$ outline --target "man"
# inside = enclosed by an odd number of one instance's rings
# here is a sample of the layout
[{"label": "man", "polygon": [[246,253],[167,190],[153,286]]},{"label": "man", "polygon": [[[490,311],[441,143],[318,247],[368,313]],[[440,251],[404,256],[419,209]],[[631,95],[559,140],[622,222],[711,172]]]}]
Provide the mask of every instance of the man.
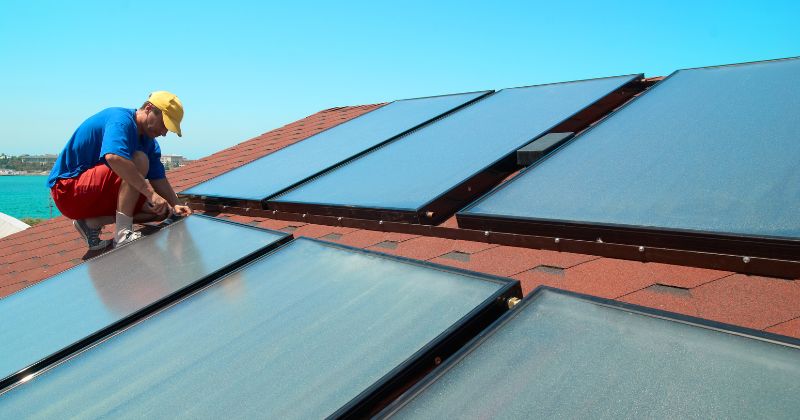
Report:
[{"label": "man", "polygon": [[155,138],[166,135],[168,129],[181,137],[180,123],[184,112],[180,100],[170,92],[158,91],[152,93],[140,109],[108,108],[89,118],[78,127],[59,156],[48,178],[48,185],[56,205],[63,215],[73,220],[74,227],[86,241],[90,250],[104,249],[110,240],[100,240],[99,235],[104,225],[116,222],[113,243],[116,248],[139,238],[142,232],[133,232],[132,224],[162,220],[171,214],[185,216],[192,213],[191,209],[181,203],[165,175],[165,170],[160,160],[160,148]]}]

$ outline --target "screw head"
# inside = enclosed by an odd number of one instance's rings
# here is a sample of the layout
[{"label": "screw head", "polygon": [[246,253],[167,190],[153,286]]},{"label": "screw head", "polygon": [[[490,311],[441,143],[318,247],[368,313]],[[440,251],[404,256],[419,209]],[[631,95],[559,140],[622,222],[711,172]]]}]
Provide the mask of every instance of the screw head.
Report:
[{"label": "screw head", "polygon": [[560,243],[560,238],[555,238],[554,241],[556,244]]},{"label": "screw head", "polygon": [[383,225],[384,223],[383,219],[382,221],[381,219],[379,222],[379,225]]},{"label": "screw head", "polygon": [[487,238],[490,234],[490,232],[488,231],[484,231],[484,236],[487,236]]},{"label": "screw head", "polygon": [[750,257],[745,256],[745,257],[742,258],[743,262],[746,264],[750,262]]},{"label": "screw head", "polygon": [[603,242],[602,238],[598,237],[596,240],[597,243],[603,243]]},{"label": "screw head", "polygon": [[643,246],[639,246],[638,249],[639,252],[643,252],[645,251],[645,247]]}]

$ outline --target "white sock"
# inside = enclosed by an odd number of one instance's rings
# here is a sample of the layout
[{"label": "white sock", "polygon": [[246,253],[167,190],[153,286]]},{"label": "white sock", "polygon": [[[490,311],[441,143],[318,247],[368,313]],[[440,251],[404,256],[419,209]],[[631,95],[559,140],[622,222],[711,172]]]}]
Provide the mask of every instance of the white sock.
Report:
[{"label": "white sock", "polygon": [[116,212],[116,228],[114,238],[114,242],[116,243],[120,242],[126,238],[127,232],[132,231],[133,217],[125,215],[125,214],[120,212]]}]

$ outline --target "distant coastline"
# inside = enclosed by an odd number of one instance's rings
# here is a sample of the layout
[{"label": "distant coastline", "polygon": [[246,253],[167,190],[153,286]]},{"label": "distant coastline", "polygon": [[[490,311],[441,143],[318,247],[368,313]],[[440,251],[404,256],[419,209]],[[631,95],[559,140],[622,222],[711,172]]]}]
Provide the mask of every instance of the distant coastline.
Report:
[{"label": "distant coastline", "polygon": [[[0,176],[48,176],[57,161],[58,155],[54,154],[34,155],[25,154],[17,156],[10,156],[0,152]],[[166,170],[183,166],[192,161],[180,155],[162,154],[160,160]]]},{"label": "distant coastline", "polygon": [[49,171],[36,171],[38,172],[20,171],[8,170],[0,169],[0,176],[44,176],[49,175]]}]

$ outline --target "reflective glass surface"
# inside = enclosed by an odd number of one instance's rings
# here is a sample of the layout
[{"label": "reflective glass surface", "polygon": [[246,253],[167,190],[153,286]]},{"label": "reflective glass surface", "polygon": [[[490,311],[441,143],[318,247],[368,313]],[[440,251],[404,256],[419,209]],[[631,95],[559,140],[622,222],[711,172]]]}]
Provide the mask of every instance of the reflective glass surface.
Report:
[{"label": "reflective glass surface", "polygon": [[544,292],[527,305],[515,309],[511,318],[397,412],[395,417],[428,419],[447,418],[704,418],[795,418],[800,410],[800,349],[629,312],[553,292]]},{"label": "reflective glass surface", "polygon": [[0,411],[10,418],[37,417],[96,417],[277,418],[320,418],[330,415],[395,368],[483,302],[502,289],[504,283],[339,248],[306,239],[298,239],[235,272],[202,291],[0,396]]},{"label": "reflective glass surface", "polygon": [[186,194],[253,200],[264,199],[342,162],[389,139],[443,114],[486,93],[485,91],[396,101],[341,124],[233,170],[182,192]]},{"label": "reflective glass surface", "polygon": [[800,120],[796,113],[800,106],[800,59],[678,71],[613,115],[474,205],[465,214],[625,225],[761,236],[800,238],[800,218],[796,215],[800,204]]},{"label": "reflective glass surface", "polygon": [[190,216],[185,219],[148,236],[95,258],[0,300],[0,378],[5,378],[62,349],[250,254],[284,237],[285,235],[197,216]]},{"label": "reflective glass surface", "polygon": [[562,121],[630,81],[638,76],[616,77],[502,90],[449,116],[278,197],[276,201],[392,209],[418,210],[427,203],[529,142]]}]

